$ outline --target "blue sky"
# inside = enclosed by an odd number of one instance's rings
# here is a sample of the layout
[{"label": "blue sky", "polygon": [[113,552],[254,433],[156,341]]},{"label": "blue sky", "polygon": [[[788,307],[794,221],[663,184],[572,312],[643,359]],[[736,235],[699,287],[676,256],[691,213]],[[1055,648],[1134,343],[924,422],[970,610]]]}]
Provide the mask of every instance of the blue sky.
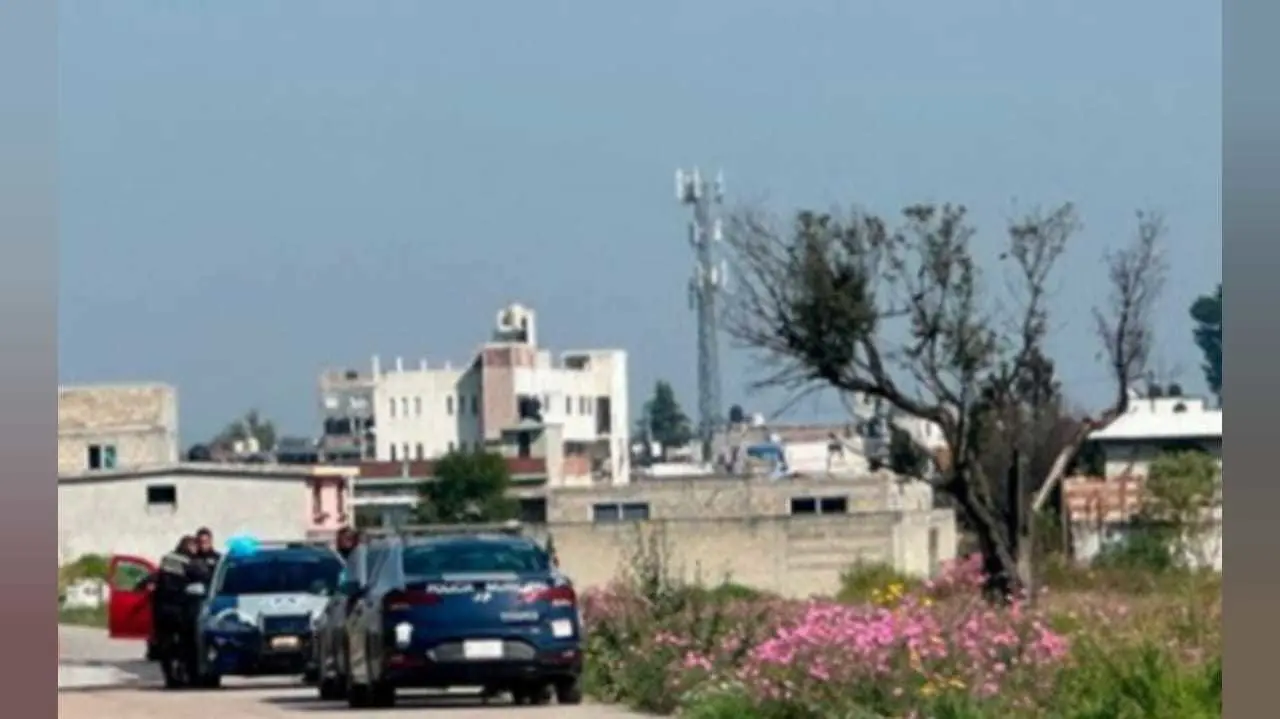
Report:
[{"label": "blue sky", "polygon": [[[367,364],[371,354],[463,362],[486,336],[497,307],[517,299],[537,308],[544,342],[555,348],[618,346],[630,352],[634,401],[638,404],[657,378],[670,378],[690,412],[695,408],[694,326],[685,291],[691,259],[683,234],[687,213],[672,200],[672,173],[677,166],[724,167],[732,200],[765,199],[778,210],[856,202],[887,214],[918,200],[968,204],[990,249],[1014,207],[1076,201],[1086,226],[1062,269],[1053,353],[1073,398],[1090,406],[1109,392],[1087,310],[1104,289],[1100,254],[1130,235],[1138,207],[1162,209],[1170,228],[1172,272],[1159,322],[1157,368],[1196,392],[1204,388],[1186,307],[1221,277],[1221,8],[1194,0],[892,2],[721,0],[631,3],[543,2],[66,0],[60,4],[60,375],[63,382],[159,379],[179,385],[184,441],[197,441],[253,405],[295,433],[315,430],[315,376],[324,365]],[[742,401],[751,372],[745,357],[730,353],[725,362],[725,402]],[[836,403],[820,399],[795,407],[793,417],[830,415]],[[744,402],[765,412],[781,406],[784,398],[767,394]]]}]

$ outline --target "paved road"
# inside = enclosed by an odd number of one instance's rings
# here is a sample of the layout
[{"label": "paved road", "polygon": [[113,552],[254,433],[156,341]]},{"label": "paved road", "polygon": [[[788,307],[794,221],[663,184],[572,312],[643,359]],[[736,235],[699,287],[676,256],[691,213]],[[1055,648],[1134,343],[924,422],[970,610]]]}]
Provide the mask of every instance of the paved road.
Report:
[{"label": "paved road", "polygon": [[561,707],[553,705],[542,707],[515,707],[498,700],[490,706],[470,697],[405,694],[395,709],[354,711],[339,703],[316,701],[314,690],[291,683],[228,679],[226,688],[218,691],[164,691],[158,688],[159,678],[153,666],[140,660],[142,649],[139,644],[112,642],[95,630],[60,627],[59,719],[223,719],[240,716],[246,719],[322,716],[428,716],[434,719],[464,719],[484,717],[490,719],[631,719],[642,716],[616,708],[600,706]]}]

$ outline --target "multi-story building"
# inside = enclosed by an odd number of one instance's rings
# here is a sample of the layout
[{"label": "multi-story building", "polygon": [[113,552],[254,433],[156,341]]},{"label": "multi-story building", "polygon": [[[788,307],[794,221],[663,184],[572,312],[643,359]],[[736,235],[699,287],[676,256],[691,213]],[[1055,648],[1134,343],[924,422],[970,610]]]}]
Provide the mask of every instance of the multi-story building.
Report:
[{"label": "multi-story building", "polygon": [[169,385],[158,383],[102,384],[59,387],[58,424],[58,474],[116,470],[172,463],[179,459],[177,390]]},{"label": "multi-story building", "polygon": [[[387,368],[375,356],[369,375],[354,372],[326,373],[321,380],[321,401],[326,421],[326,456],[406,462],[434,459],[451,451],[498,450],[513,441],[515,458],[531,457],[536,438],[555,435],[566,463],[586,465],[591,480],[625,484],[630,479],[627,358],[623,350],[587,350],[562,352],[557,360],[550,351],[538,346],[535,312],[515,303],[499,311],[491,340],[483,345],[473,360],[460,366],[431,367],[425,360],[410,368],[400,358]],[[336,448],[360,446],[342,456]]]},{"label": "multi-story building", "polygon": [[375,375],[351,369],[323,372],[319,380],[320,404],[323,427],[319,448],[325,459],[338,462],[358,462],[376,457],[374,402]]}]

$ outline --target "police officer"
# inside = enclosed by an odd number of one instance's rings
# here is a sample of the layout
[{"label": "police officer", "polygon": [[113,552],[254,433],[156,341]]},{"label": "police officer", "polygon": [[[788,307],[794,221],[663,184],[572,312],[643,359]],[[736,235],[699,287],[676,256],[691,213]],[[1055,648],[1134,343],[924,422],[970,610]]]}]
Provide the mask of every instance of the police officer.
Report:
[{"label": "police officer", "polygon": [[210,577],[221,558],[221,554],[214,548],[214,539],[211,530],[206,527],[200,527],[195,536],[197,546],[196,559],[203,565]]},{"label": "police officer", "polygon": [[359,544],[360,538],[357,531],[349,527],[342,527],[337,533],[335,540],[336,550],[345,561]]},{"label": "police officer", "polygon": [[195,536],[187,535],[182,538],[174,550],[162,557],[156,577],[152,601],[153,618],[157,643],[157,658],[161,661],[167,686],[180,686],[189,684],[191,680],[190,672],[194,665],[194,613],[191,608],[196,599],[187,594],[187,587],[194,582],[201,582],[206,575],[195,559],[198,549]]}]

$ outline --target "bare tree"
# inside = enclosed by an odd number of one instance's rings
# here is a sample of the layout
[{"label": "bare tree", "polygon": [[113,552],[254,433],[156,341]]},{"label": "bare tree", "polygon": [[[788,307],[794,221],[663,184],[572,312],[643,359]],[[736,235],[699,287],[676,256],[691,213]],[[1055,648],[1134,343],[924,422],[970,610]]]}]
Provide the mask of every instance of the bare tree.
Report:
[{"label": "bare tree", "polygon": [[904,209],[902,226],[893,228],[881,218],[860,210],[838,215],[801,211],[789,225],[757,207],[740,209],[727,218],[725,238],[738,281],[726,306],[726,328],[739,344],[753,350],[766,373],[757,384],[803,391],[820,385],[884,400],[904,414],[934,422],[943,432],[949,455],[936,480],[973,530],[986,564],[993,594],[1006,598],[1030,581],[1030,508],[1042,509],[1091,432],[1111,422],[1127,409],[1130,385],[1141,377],[1151,350],[1150,318],[1165,272],[1159,241],[1164,229],[1158,216],[1140,214],[1133,245],[1105,257],[1112,298],[1093,312],[1105,356],[1116,385],[1112,401],[1096,418],[1087,418],[1060,440],[1057,453],[1036,491],[1006,495],[1007,477],[994,475],[984,457],[995,437],[1024,436],[1022,406],[1042,373],[1049,325],[1050,279],[1080,222],[1069,203],[1047,213],[1034,212],[1010,224],[1001,263],[1007,266],[1006,294],[988,296],[970,242],[975,233],[962,206],[913,205]]}]

